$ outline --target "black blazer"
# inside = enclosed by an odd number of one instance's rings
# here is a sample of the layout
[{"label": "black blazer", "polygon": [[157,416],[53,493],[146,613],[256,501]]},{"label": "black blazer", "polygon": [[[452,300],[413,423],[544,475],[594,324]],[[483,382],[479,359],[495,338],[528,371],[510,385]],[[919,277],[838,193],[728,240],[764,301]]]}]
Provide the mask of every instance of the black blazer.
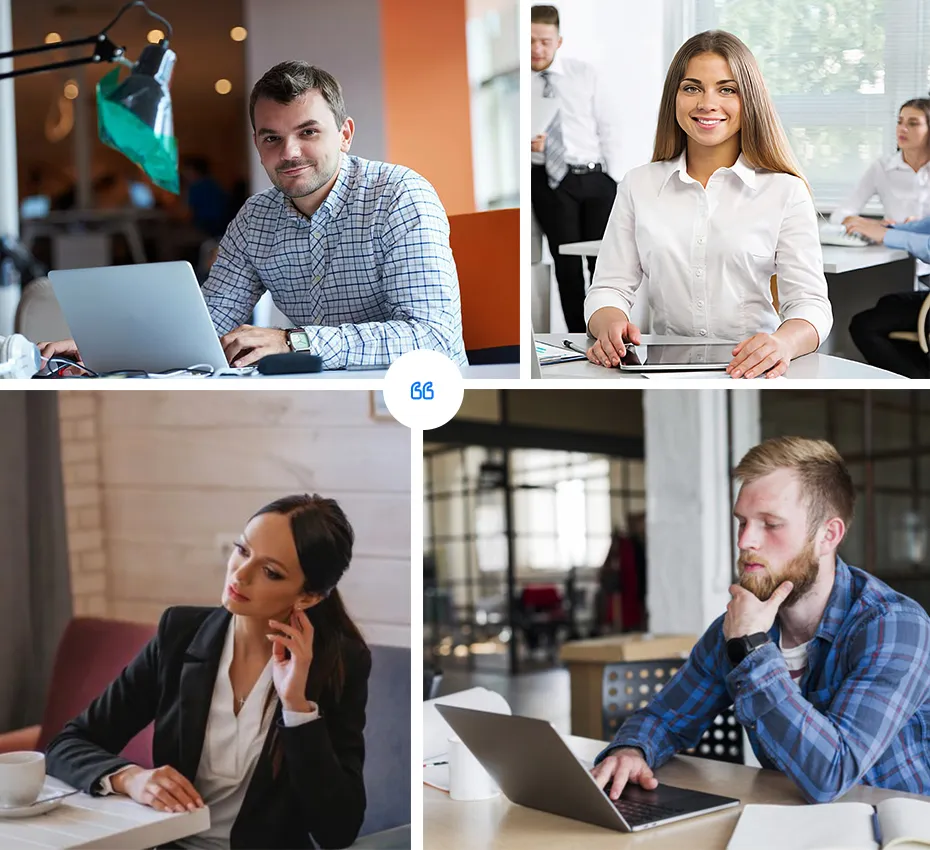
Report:
[{"label": "black blazer", "polygon": [[[218,666],[231,614],[223,608],[175,607],[164,611],[155,637],[91,705],[68,724],[47,748],[47,772],[90,794],[99,794],[99,779],[132,763],[117,755],[133,736],[154,720],[153,759],[156,766],[170,764],[193,783],[199,765]],[[283,726],[280,701],[230,837],[230,848],[342,848],[354,842],[363,821],[366,799],[363,777],[365,712],[371,657],[367,646],[352,642],[345,657],[345,683],[339,703],[325,696],[319,698],[320,719],[294,727]],[[275,726],[284,755],[277,777],[273,776],[270,740]]]}]

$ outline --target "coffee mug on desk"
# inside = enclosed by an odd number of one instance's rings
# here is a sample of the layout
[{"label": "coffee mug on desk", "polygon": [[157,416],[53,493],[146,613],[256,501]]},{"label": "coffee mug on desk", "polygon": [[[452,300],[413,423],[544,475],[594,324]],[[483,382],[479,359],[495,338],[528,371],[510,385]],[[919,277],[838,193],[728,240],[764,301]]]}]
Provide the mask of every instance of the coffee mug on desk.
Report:
[{"label": "coffee mug on desk", "polygon": [[25,751],[0,754],[0,807],[13,807],[28,806],[34,803],[42,790],[46,775],[44,754],[40,752]]},{"label": "coffee mug on desk", "polygon": [[498,796],[499,790],[495,782],[474,756],[457,737],[449,737],[448,742],[448,753],[450,781],[449,786],[450,799],[461,801],[476,801],[489,799]]}]

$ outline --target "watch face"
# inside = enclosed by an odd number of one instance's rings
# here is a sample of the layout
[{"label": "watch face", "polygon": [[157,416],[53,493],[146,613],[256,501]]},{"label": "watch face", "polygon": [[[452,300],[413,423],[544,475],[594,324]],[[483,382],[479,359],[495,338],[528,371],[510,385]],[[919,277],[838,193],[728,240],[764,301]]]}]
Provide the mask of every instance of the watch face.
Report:
[{"label": "watch face", "polygon": [[289,333],[289,339],[291,347],[294,351],[308,350],[310,347],[309,338],[307,333],[302,331],[293,331]]}]

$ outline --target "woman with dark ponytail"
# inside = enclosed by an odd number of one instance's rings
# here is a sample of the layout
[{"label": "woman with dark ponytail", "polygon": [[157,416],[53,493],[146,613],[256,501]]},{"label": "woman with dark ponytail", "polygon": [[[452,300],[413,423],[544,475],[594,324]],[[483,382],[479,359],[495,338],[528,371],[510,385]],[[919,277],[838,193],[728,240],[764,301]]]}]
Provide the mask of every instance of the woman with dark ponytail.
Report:
[{"label": "woman with dark ponytail", "polygon": [[[355,533],[336,501],[315,495],[282,497],[254,514],[230,555],[220,607],[174,607],[163,613],[157,634],[112,684],[50,743],[46,754],[49,773],[92,795],[123,794],[161,811],[183,811],[209,805],[211,828],[170,846],[180,848],[343,848],[354,842],[363,821],[366,799],[363,777],[365,712],[371,659],[366,643],[347,612],[336,587],[350,563]],[[117,755],[138,732],[154,720],[153,770],[134,764]]]}]

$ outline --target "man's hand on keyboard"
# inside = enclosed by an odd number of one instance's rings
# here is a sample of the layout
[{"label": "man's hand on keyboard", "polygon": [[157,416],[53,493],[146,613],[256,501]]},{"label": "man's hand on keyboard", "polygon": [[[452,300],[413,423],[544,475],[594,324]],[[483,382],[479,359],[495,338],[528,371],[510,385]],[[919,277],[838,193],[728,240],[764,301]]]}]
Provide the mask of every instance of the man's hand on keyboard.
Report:
[{"label": "man's hand on keyboard", "polygon": [[244,325],[234,329],[219,339],[230,366],[238,368],[253,365],[268,354],[285,353],[289,351],[285,330]]},{"label": "man's hand on keyboard", "polygon": [[641,751],[636,748],[621,748],[615,750],[596,766],[592,769],[592,774],[601,790],[610,782],[611,787],[608,793],[610,799],[617,800],[628,782],[639,785],[646,790],[654,790],[658,784]]}]

